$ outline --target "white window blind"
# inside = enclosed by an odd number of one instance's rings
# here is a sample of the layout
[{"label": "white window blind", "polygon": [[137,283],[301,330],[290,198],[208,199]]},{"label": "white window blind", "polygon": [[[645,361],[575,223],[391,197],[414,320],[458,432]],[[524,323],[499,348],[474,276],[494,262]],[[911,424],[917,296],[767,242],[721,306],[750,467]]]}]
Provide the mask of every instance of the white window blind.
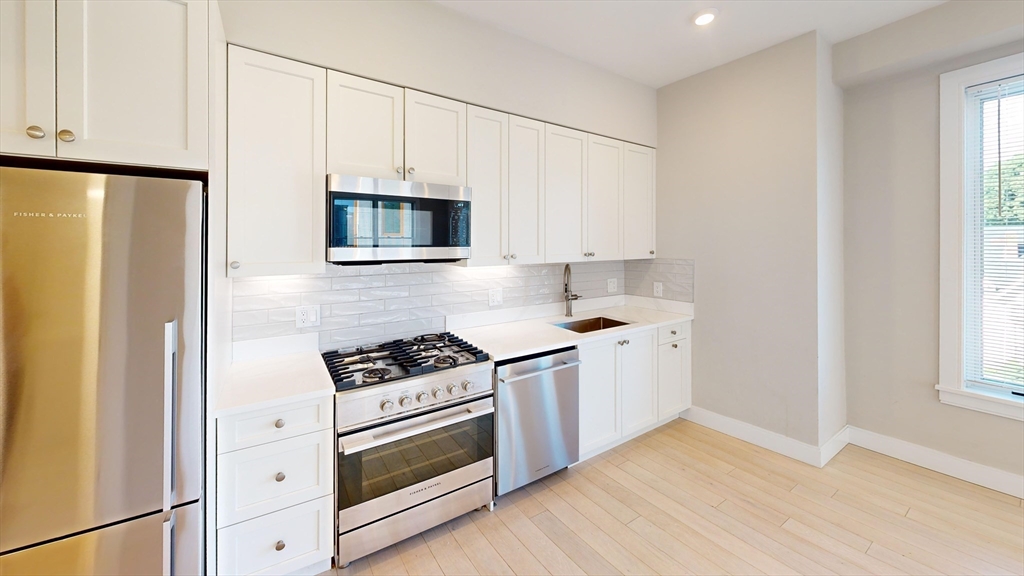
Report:
[{"label": "white window blind", "polygon": [[964,213],[964,284],[963,289],[964,381],[968,385],[1024,391],[1024,75],[970,87],[966,90]]}]

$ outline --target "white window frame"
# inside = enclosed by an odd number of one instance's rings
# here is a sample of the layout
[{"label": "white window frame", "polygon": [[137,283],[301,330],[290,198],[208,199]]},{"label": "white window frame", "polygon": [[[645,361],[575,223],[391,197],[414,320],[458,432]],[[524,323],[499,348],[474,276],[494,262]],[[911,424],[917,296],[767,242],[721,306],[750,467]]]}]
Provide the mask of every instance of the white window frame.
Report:
[{"label": "white window frame", "polygon": [[1014,76],[1024,74],[1024,52],[940,75],[940,217],[939,382],[936,386],[942,403],[1024,421],[1024,397],[1016,396],[1003,389],[965,384],[964,375],[964,321],[963,298],[964,276],[964,236],[965,110],[966,88]]}]

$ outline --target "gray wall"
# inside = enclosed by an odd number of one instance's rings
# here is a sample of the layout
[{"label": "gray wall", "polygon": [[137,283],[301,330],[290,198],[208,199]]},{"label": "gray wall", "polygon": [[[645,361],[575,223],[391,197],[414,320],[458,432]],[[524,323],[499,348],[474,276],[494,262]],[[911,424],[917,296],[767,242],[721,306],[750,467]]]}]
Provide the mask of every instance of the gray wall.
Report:
[{"label": "gray wall", "polygon": [[940,403],[934,386],[938,383],[939,133],[939,74],[1021,51],[1024,45],[1020,43],[918,70],[889,81],[857,87],[845,92],[845,200],[847,385],[849,424],[928,447],[975,462],[1020,474],[1024,473],[1024,423]]}]

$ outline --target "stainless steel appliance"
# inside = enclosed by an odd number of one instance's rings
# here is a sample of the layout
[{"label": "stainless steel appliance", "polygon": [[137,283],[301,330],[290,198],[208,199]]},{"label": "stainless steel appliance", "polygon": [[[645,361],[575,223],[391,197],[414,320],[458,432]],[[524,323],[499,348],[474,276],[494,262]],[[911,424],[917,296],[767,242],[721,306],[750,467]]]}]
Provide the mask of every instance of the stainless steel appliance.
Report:
[{"label": "stainless steel appliance", "polygon": [[0,464],[0,574],[195,574],[201,572],[201,411],[204,194],[201,182],[0,167]]},{"label": "stainless steel appliance", "polygon": [[454,261],[470,257],[471,189],[464,187],[338,175],[328,176],[328,261],[339,264],[406,261]]},{"label": "stainless steel appliance", "polygon": [[502,495],[579,461],[579,357],[576,348],[566,348],[518,358],[496,362],[497,398],[497,436],[496,495]]},{"label": "stainless steel appliance", "polygon": [[493,364],[488,354],[447,332],[391,342],[347,352],[327,352],[322,355],[336,385],[336,421],[339,433],[337,466],[338,538],[337,565],[343,565],[472,510],[493,504],[494,405],[492,383]]}]

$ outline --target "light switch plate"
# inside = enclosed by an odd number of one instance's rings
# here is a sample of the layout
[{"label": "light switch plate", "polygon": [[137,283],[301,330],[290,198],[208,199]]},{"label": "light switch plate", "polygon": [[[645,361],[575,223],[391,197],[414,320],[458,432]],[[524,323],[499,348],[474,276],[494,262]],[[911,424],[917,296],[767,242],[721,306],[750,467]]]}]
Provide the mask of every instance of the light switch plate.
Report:
[{"label": "light switch plate", "polygon": [[660,282],[654,282],[653,287],[654,297],[663,297],[663,284]]},{"label": "light switch plate", "polygon": [[607,293],[615,293],[617,290],[617,278],[608,278],[607,281]]},{"label": "light switch plate", "polygon": [[296,308],[296,327],[300,328],[305,327],[319,326],[321,323],[321,314],[320,305],[310,305],[306,306],[300,306]]},{"label": "light switch plate", "polygon": [[489,306],[495,306],[503,304],[503,296],[501,288],[495,288],[489,290],[488,294],[489,298],[488,297]]}]

